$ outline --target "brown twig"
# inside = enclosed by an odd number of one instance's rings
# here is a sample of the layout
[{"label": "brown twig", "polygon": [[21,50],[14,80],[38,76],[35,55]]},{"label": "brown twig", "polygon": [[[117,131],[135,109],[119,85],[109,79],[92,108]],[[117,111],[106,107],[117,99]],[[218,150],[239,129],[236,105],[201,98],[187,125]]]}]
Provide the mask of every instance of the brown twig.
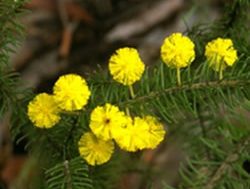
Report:
[{"label": "brown twig", "polygon": [[66,6],[67,1],[65,0],[57,0],[58,9],[60,17],[63,27],[63,33],[61,42],[59,52],[59,56],[60,58],[64,58],[68,57],[72,42],[72,39],[75,31],[78,25],[78,21],[71,21],[68,14]]},{"label": "brown twig", "polygon": [[59,56],[63,58],[68,57],[72,42],[73,35],[78,25],[78,22],[72,22],[67,24],[63,31],[61,44],[60,47],[59,52]]}]

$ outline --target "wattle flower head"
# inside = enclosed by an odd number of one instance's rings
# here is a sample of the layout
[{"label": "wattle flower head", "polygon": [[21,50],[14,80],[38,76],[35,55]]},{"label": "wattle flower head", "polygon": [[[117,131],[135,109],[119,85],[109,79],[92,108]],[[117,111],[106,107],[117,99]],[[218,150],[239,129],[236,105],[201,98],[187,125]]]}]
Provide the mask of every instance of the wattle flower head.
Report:
[{"label": "wattle flower head", "polygon": [[91,93],[89,89],[85,80],[81,76],[74,74],[68,74],[60,77],[56,82],[53,89],[55,99],[61,109],[68,111],[81,110],[87,103]]},{"label": "wattle flower head", "polygon": [[195,52],[194,48],[195,46],[193,42],[186,36],[184,36],[180,33],[174,33],[165,39],[161,47],[161,55],[163,62],[167,65],[172,68],[178,68],[178,69],[186,67],[191,64],[191,63],[195,58]]},{"label": "wattle flower head", "polygon": [[121,127],[114,135],[114,138],[117,143],[121,149],[128,151],[133,152],[140,150],[145,149],[147,145],[148,133],[147,135],[148,130],[148,126],[144,119],[140,118],[141,117],[136,117],[133,119],[129,117],[127,117],[127,124],[125,127]]},{"label": "wattle flower head", "polygon": [[237,52],[234,48],[232,40],[230,39],[217,38],[217,39],[211,41],[206,45],[205,50],[205,56],[207,57],[210,68],[211,67],[216,71],[224,70],[227,66],[231,66],[235,63],[238,58],[237,56]]},{"label": "wattle flower head", "polygon": [[83,134],[78,143],[79,152],[81,157],[86,160],[87,163],[94,166],[95,165],[99,165],[107,162],[111,157],[113,153],[114,149],[114,145],[113,141],[109,140],[110,141],[105,141],[101,139],[96,137],[93,133],[89,132]]},{"label": "wattle flower head", "polygon": [[60,118],[59,112],[60,110],[55,101],[52,95],[51,95],[44,93],[40,93],[42,94],[38,94],[33,100],[29,102],[28,107],[28,111],[27,113],[29,118],[34,125],[35,126],[41,128],[50,128],[52,127],[59,122]]},{"label": "wattle flower head", "polygon": [[163,125],[154,117],[152,116],[148,116],[144,117],[144,119],[147,123],[148,124],[147,139],[147,143],[146,148],[154,149],[155,148],[162,142],[166,134],[166,132]]},{"label": "wattle flower head", "polygon": [[126,120],[124,112],[120,111],[118,107],[107,103],[103,106],[98,106],[91,112],[90,121],[90,127],[93,133],[99,138],[101,138],[105,140],[113,139],[113,135],[115,131],[126,124]]},{"label": "wattle flower head", "polygon": [[109,70],[114,80],[124,85],[131,85],[137,81],[141,78],[145,68],[145,66],[141,59],[137,50],[133,48],[124,47],[126,48],[121,48],[116,51],[111,57],[109,61]]}]

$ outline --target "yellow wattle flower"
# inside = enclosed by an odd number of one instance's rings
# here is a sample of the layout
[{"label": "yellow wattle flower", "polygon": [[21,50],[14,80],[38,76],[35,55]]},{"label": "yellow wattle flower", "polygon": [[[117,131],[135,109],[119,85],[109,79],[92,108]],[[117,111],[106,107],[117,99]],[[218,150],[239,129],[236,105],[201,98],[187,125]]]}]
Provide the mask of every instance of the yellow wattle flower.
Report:
[{"label": "yellow wattle flower", "polygon": [[98,106],[91,112],[90,121],[90,127],[93,133],[99,138],[101,138],[105,140],[108,140],[113,138],[113,132],[114,132],[121,127],[123,127],[126,123],[126,119],[124,113],[125,112],[120,111],[118,107],[110,104],[108,103],[107,103],[103,106]]},{"label": "yellow wattle flower", "polygon": [[119,130],[117,129],[114,135],[114,138],[117,143],[121,149],[128,151],[133,152],[144,149],[147,145],[148,141],[147,142],[148,136],[147,134],[148,130],[148,126],[144,119],[143,119],[139,117],[135,117],[133,120],[129,117],[127,117],[127,124],[125,127],[121,127]]},{"label": "yellow wattle flower", "polygon": [[35,96],[35,98],[31,101],[29,102],[28,107],[28,111],[27,113],[29,118],[34,125],[35,126],[41,128],[50,128],[52,127],[59,122],[60,118],[59,112],[59,108],[56,103],[52,95],[46,94],[47,93],[42,93]]},{"label": "yellow wattle flower", "polygon": [[95,165],[99,165],[107,162],[111,157],[113,153],[114,149],[114,144],[112,140],[106,141],[96,137],[93,133],[89,132],[87,132],[82,135],[78,143],[79,152],[81,157],[86,160],[87,163],[93,166]]},{"label": "yellow wattle flower", "polygon": [[207,58],[209,66],[213,68],[216,72],[224,70],[227,66],[231,66],[235,63],[238,58],[237,56],[237,52],[234,48],[232,40],[230,39],[217,38],[207,43],[206,47],[205,48],[205,55]]},{"label": "yellow wattle flower", "polygon": [[87,103],[91,93],[88,87],[86,82],[81,76],[74,74],[68,74],[60,77],[56,82],[53,89],[55,99],[61,109],[68,111],[81,110]]},{"label": "yellow wattle flower", "polygon": [[173,33],[173,34],[166,38],[165,39],[161,47],[161,57],[165,64],[172,68],[176,68],[178,69],[186,67],[191,64],[191,63],[195,58],[195,52],[194,48],[195,46],[194,44],[188,37],[184,36],[180,33]]},{"label": "yellow wattle flower", "polygon": [[141,78],[145,68],[145,66],[140,57],[138,52],[135,48],[131,48],[125,47],[126,48],[121,48],[117,50],[116,51],[111,57],[109,61],[109,70],[114,80],[122,84],[127,86],[131,85],[137,81]]},{"label": "yellow wattle flower", "polygon": [[144,117],[144,119],[147,123],[148,125],[147,139],[148,143],[147,142],[146,148],[154,149],[155,148],[162,142],[166,134],[166,132],[163,125],[154,117],[152,116],[148,116]]}]

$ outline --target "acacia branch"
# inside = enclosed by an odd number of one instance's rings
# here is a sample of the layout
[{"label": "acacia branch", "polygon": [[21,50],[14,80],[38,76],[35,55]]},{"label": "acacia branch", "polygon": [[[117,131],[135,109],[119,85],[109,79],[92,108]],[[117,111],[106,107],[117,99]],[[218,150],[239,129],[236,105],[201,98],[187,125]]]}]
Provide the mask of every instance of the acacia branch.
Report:
[{"label": "acacia branch", "polygon": [[186,84],[181,86],[176,86],[164,89],[163,90],[150,92],[149,94],[142,96],[136,97],[133,99],[128,100],[120,103],[121,107],[123,105],[137,103],[135,102],[140,102],[145,100],[158,97],[164,94],[172,94],[181,91],[187,91],[203,89],[210,88],[214,88],[237,87],[243,86],[250,85],[250,80],[246,80],[228,80],[218,81],[202,82],[190,84]]}]

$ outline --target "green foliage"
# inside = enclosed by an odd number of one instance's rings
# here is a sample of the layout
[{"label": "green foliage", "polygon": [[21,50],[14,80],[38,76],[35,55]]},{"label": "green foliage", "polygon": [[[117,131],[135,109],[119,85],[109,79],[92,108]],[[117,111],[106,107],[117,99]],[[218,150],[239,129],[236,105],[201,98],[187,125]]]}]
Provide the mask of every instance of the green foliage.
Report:
[{"label": "green foliage", "polygon": [[116,153],[109,162],[100,166],[92,167],[91,168],[91,177],[93,181],[93,183],[94,189],[106,189],[108,185],[109,188],[115,188],[115,186],[114,186],[116,183],[120,178],[122,173],[125,169],[123,164],[124,162],[124,157],[122,157],[122,154]]},{"label": "green foliage", "polygon": [[[131,98],[128,88],[114,82],[108,73],[98,73],[91,76],[88,80],[92,94],[88,105],[85,110],[78,111],[71,114],[67,113],[62,115],[62,120],[54,127],[48,130],[37,129],[31,124],[26,115],[26,107],[33,95],[28,91],[17,90],[18,76],[10,71],[8,64],[10,52],[17,44],[18,38],[21,34],[22,28],[15,20],[19,13],[23,13],[20,9],[23,1],[15,3],[11,0],[0,1],[0,87],[1,91],[0,100],[0,116],[8,110],[12,110],[12,136],[20,141],[24,139],[28,140],[27,148],[31,155],[39,159],[41,188],[62,188],[72,189],[83,188],[108,189],[113,188],[121,173],[130,168],[123,164],[123,157],[116,154],[108,164],[95,167],[88,166],[84,160],[79,157],[78,146],[78,141],[81,135],[88,130],[90,112],[98,105],[102,105],[107,102],[118,105],[123,111],[128,107],[132,116],[149,114],[158,116],[167,126],[169,136],[168,140],[182,139],[184,143],[183,148],[189,156],[180,169],[181,182],[175,187],[167,186],[163,188],[174,189],[200,188],[209,189],[215,188],[222,189],[227,188],[244,189],[250,186],[249,175],[242,167],[243,162],[250,159],[249,149],[250,131],[247,118],[247,112],[250,112],[250,67],[249,38],[246,31],[248,16],[249,1],[237,0],[227,9],[225,17],[210,28],[205,26],[194,27],[187,33],[195,41],[197,58],[190,67],[182,70],[182,86],[176,86],[176,71],[167,67],[160,61],[154,66],[147,68],[142,79],[134,85],[135,98]],[[209,68],[204,57],[204,47],[207,42],[219,36],[232,38],[238,51],[239,59],[233,68],[226,69],[223,80],[218,80],[218,74]]]},{"label": "green foliage", "polygon": [[7,64],[9,60],[9,53],[14,51],[13,50],[18,44],[18,40],[17,40],[21,35],[23,31],[23,27],[15,20],[24,12],[21,9],[21,8],[24,2],[24,0],[18,0],[13,2],[13,0],[5,0],[0,2],[0,31],[1,35],[0,40],[0,58],[1,66],[4,66],[1,64]]},{"label": "green foliage", "polygon": [[[200,133],[191,136],[195,136],[186,148],[189,155],[186,161],[182,166],[180,173],[182,180],[180,184],[175,189],[194,188],[214,189],[233,188],[248,188],[250,183],[249,181],[250,175],[243,167],[243,162],[250,159],[250,137],[249,119],[248,114],[250,109],[250,105],[249,101],[243,102],[242,106],[233,110],[226,109],[222,114],[209,121],[205,128],[205,136]],[[165,189],[171,188],[170,186],[166,186]]]},{"label": "green foliage", "polygon": [[46,179],[48,189],[54,189],[69,188],[80,189],[84,188],[88,189],[92,189],[93,187],[92,181],[89,177],[89,171],[88,167],[84,161],[80,157],[72,159],[69,161],[65,161],[56,165],[53,167],[47,170],[45,173],[47,180]]},{"label": "green foliage", "polygon": [[[151,111],[146,113],[150,113],[157,114],[169,123],[173,123],[178,122],[178,115],[186,117],[182,114],[189,111],[193,116],[197,116],[197,109],[199,104],[210,109],[210,111],[216,114],[218,110],[219,102],[222,102],[226,105],[231,107],[236,105],[240,99],[249,98],[249,66],[250,60],[249,58],[245,59],[242,58],[232,70],[225,73],[224,80],[220,81],[218,79],[218,75],[207,66],[206,62],[200,62],[196,69],[192,69],[191,67],[182,71],[183,86],[176,86],[176,71],[167,67],[163,63],[159,62],[156,66],[151,69],[146,71],[141,81],[135,86],[136,96],[134,99],[130,99],[128,89],[118,84],[113,82],[109,76],[105,77],[96,76],[88,82],[93,84],[91,88],[96,90],[91,99],[90,105],[98,105],[103,104],[106,102],[111,102],[119,105],[119,107],[128,107],[137,114],[138,108],[140,113],[142,109]],[[99,96],[94,96],[96,93]],[[173,114],[174,111],[178,114]]]},{"label": "green foliage", "polygon": [[[187,162],[183,163],[179,171],[182,179],[178,186],[174,187],[166,185],[163,189],[183,189],[192,188],[197,189],[202,188],[207,189],[242,188],[249,188],[249,173],[243,167],[244,161],[249,161],[250,157],[249,151],[250,147],[249,111],[249,83],[242,87],[238,87],[234,92],[230,86],[228,89],[219,89],[217,95],[221,96],[219,98],[210,93],[208,98],[204,99],[207,103],[207,106],[203,106],[204,102],[199,102],[198,125],[200,129],[193,129],[198,126],[196,124],[183,130],[189,136],[184,139],[185,144],[184,148],[188,155]],[[240,60],[232,71],[232,78],[237,79],[244,75],[246,76],[245,81],[249,80],[249,50],[249,37],[248,32],[249,24],[249,1],[236,1],[226,8],[226,13],[224,17],[210,28],[203,27],[201,31],[199,28],[193,28],[191,34],[198,44],[197,47],[202,47],[206,41],[219,36],[228,37],[232,38],[240,53]],[[216,97],[208,102],[207,99]],[[197,52],[203,52],[202,48]],[[220,99],[215,105],[216,100]],[[217,107],[212,110],[211,107]],[[244,71],[246,73],[241,75]]]},{"label": "green foliage", "polygon": [[25,1],[20,0],[15,3],[11,0],[5,0],[0,2],[0,60],[0,89],[1,93],[0,98],[0,119],[6,111],[11,109],[11,107],[15,107],[15,104],[17,100],[17,96],[22,93],[18,87],[18,74],[13,72],[9,64],[9,60],[10,54],[14,52],[14,48],[18,45],[18,42],[23,32],[23,28],[16,20],[23,12],[21,7]]}]

